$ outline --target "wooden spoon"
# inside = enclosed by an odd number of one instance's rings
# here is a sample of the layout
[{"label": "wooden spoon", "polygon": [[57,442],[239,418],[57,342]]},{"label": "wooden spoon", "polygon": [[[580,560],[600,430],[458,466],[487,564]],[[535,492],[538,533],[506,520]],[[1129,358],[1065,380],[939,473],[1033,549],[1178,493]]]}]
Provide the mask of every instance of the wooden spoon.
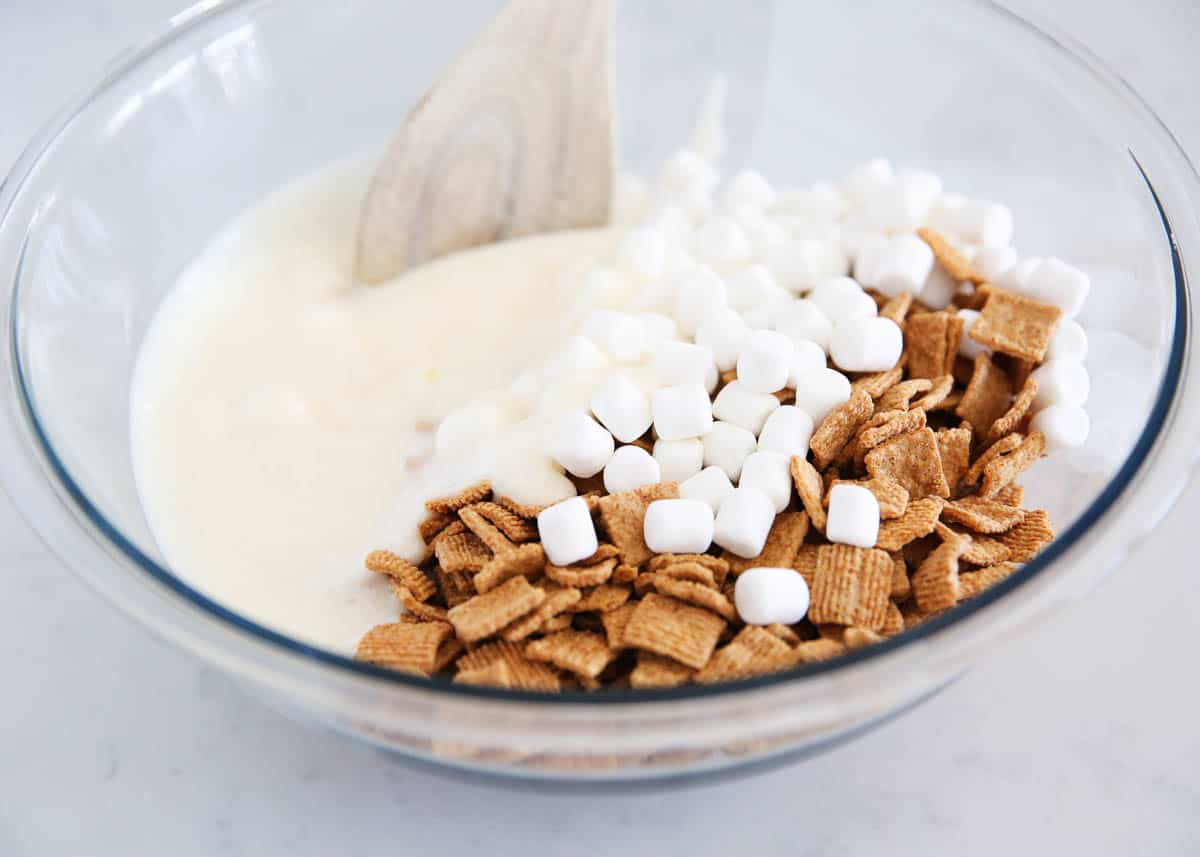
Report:
[{"label": "wooden spoon", "polygon": [[608,220],[613,169],[609,0],[512,0],[417,104],[386,151],[369,188],[359,226],[356,272],[360,280],[376,285],[422,262],[468,247],[539,232],[601,225]]}]

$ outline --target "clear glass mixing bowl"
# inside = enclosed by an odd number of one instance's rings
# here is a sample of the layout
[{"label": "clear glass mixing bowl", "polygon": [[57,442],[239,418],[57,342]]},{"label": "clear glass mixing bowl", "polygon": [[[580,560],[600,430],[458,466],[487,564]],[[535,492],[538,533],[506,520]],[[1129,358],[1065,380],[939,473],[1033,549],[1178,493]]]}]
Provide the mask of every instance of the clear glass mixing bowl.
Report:
[{"label": "clear glass mixing bowl", "polygon": [[1192,475],[1198,425],[1187,266],[1200,252],[1196,174],[1168,132],[1134,93],[1079,46],[987,3],[749,3],[625,2],[616,27],[621,156],[627,166],[647,170],[682,139],[712,74],[729,78],[729,164],[751,163],[782,183],[839,175],[854,161],[879,154],[940,171],[951,188],[1012,204],[1023,254],[1058,254],[1092,272],[1095,286],[1083,320],[1093,329],[1093,443],[1072,461],[1047,465],[1035,488],[1055,510],[1061,538],[1011,579],[970,603],[875,647],[790,673],[718,687],[550,696],[464,687],[382,671],[283,637],[202,596],[165,567],[143,520],[130,466],[128,404],[131,366],[148,322],[174,277],[220,227],[268,191],[327,162],[378,144],[499,3],[455,3],[455,14],[432,14],[427,4],[397,0],[204,2],[116,64],[90,93],[61,113],[29,146],[0,190],[0,280],[6,292],[1,470],[6,489],[53,550],[91,584],[148,627],[227,671],[283,708],[408,757],[522,777],[591,780],[695,776],[795,757],[845,738],[932,693],[1022,625],[1078,598],[1137,547]]}]

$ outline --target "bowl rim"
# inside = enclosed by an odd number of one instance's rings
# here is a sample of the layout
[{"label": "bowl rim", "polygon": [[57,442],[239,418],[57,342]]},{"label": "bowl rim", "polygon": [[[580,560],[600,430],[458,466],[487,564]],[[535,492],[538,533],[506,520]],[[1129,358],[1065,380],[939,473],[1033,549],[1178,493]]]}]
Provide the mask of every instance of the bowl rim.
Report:
[{"label": "bowl rim", "polygon": [[[1189,340],[1189,292],[1175,233],[1155,187],[1133,151],[1127,152],[1150,195],[1170,250],[1175,312],[1169,351],[1149,414],[1125,460],[1076,520],[1036,557],[1007,578],[969,601],[881,642],[828,660],[762,676],[708,685],[692,685],[667,689],[604,688],[597,691],[547,692],[488,688],[404,673],[362,662],[264,626],[196,589],[148,555],[116,528],[73,479],[38,417],[19,346],[19,308],[26,244],[22,242],[13,278],[6,335],[20,414],[34,441],[35,452],[88,524],[129,563],[159,586],[181,598],[181,605],[271,648],[355,676],[377,680],[386,685],[466,699],[574,706],[622,706],[723,697],[756,689],[792,685],[875,660],[956,627],[1051,569],[1053,561],[1077,543],[1112,507],[1137,478],[1162,435],[1181,392]],[[34,136],[0,187],[0,220],[0,233],[5,228],[17,193],[70,123],[104,92],[137,71],[139,66],[201,26],[271,0],[203,0],[170,18],[163,29],[112,60],[101,80],[60,112]],[[1115,80],[1116,76],[1082,46],[1044,24],[1038,24],[991,0],[976,0],[1018,25],[1029,36],[1046,42],[1094,75],[1099,69]],[[1179,145],[1143,99],[1125,85],[1123,90],[1156,122],[1176,149]]]}]

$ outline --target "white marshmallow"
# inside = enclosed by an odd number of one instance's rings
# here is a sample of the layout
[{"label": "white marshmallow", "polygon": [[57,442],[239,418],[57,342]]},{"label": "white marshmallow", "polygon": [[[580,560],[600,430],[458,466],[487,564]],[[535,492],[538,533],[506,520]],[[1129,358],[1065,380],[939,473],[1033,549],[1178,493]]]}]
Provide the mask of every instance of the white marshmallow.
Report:
[{"label": "white marshmallow", "polygon": [[667,250],[667,239],[664,231],[648,226],[640,226],[628,231],[622,239],[617,254],[617,264],[620,269],[640,277],[650,279],[663,275]]},{"label": "white marshmallow", "polygon": [[807,188],[792,188],[777,192],[773,208],[776,213],[797,216],[814,221],[832,221],[842,218],[850,205],[845,193],[830,182],[819,182]]},{"label": "white marshmallow", "polygon": [[714,512],[708,504],[699,499],[658,499],[648,505],[644,518],[644,539],[648,548],[657,553],[702,553],[711,547],[714,529]]},{"label": "white marshmallow", "polygon": [[1043,259],[1039,257],[1030,257],[1016,262],[996,277],[994,283],[997,287],[1020,293],[1024,292],[1031,273],[1042,263]]},{"label": "white marshmallow", "polygon": [[757,209],[769,208],[774,202],[777,194],[762,174],[755,170],[749,169],[740,172],[729,181],[722,195],[722,202],[730,211],[744,206]]},{"label": "white marshmallow", "polygon": [[702,442],[697,438],[688,438],[680,440],[656,440],[653,449],[653,456],[659,464],[661,479],[665,481],[673,481],[682,482],[698,474],[702,469],[704,451]]},{"label": "white marshmallow", "polygon": [[446,414],[439,424],[434,439],[434,449],[440,453],[447,452],[473,445],[482,437],[493,436],[498,428],[508,422],[503,406],[499,402],[485,399],[477,399],[468,402]]},{"label": "white marshmallow", "polygon": [[629,443],[639,438],[650,428],[652,417],[650,400],[638,385],[626,375],[614,374],[595,392],[590,401],[591,411],[619,442]]},{"label": "white marshmallow", "polygon": [[1090,289],[1090,280],[1085,273],[1051,256],[1031,270],[1024,289],[1025,294],[1034,299],[1060,307],[1065,318],[1073,318],[1081,310]]},{"label": "white marshmallow", "polygon": [[682,332],[688,336],[694,336],[702,321],[715,310],[727,305],[727,292],[724,282],[708,267],[700,267],[675,276],[673,280],[673,292],[672,313]]},{"label": "white marshmallow", "polygon": [[874,283],[878,256],[882,250],[886,248],[890,240],[886,234],[871,229],[854,226],[844,226],[841,232],[841,241],[848,255],[853,261],[853,277],[860,283]]},{"label": "white marshmallow", "polygon": [[704,346],[683,342],[672,341],[659,344],[653,351],[652,367],[662,385],[669,386],[691,383],[700,383],[710,393],[716,388],[719,378],[712,349]]},{"label": "white marshmallow", "polygon": [[969,200],[953,214],[951,231],[968,243],[989,247],[1002,247],[1010,244],[1013,236],[1013,217],[1010,209],[1003,205],[983,200]]},{"label": "white marshmallow", "polygon": [[543,371],[547,378],[554,379],[572,376],[606,368],[610,365],[610,361],[604,351],[588,338],[580,335],[572,335],[543,363]]},{"label": "white marshmallow", "polygon": [[830,239],[800,238],[780,242],[772,246],[767,256],[767,266],[780,284],[793,293],[799,293],[811,288],[822,279],[846,274],[849,268],[849,260],[839,241]]},{"label": "white marshmallow", "polygon": [[606,491],[611,494],[661,482],[661,473],[659,465],[655,458],[639,446],[628,445],[618,448],[603,469],[603,483]]},{"label": "white marshmallow", "polygon": [[597,265],[588,269],[579,277],[563,277],[563,286],[567,293],[567,297],[575,307],[593,307],[620,306],[626,303],[636,285],[627,274],[605,266]]},{"label": "white marshmallow", "polygon": [[714,311],[702,322],[695,336],[695,343],[712,349],[718,370],[723,371],[734,368],[747,336],[749,329],[742,317],[734,309],[725,308]]},{"label": "white marshmallow", "polygon": [[919,294],[929,276],[934,263],[933,253],[929,246],[917,236],[905,234],[892,237],[885,246],[875,249],[872,258],[864,262],[868,274],[872,275],[869,280],[863,280],[863,285],[872,287],[890,298],[905,292],[915,295]]},{"label": "white marshmallow", "polygon": [[734,491],[734,487],[727,474],[719,466],[707,466],[697,474],[680,483],[680,497],[687,499],[693,499],[702,501],[709,505],[714,514],[718,511],[724,499]]},{"label": "white marshmallow", "polygon": [[726,280],[729,305],[739,311],[747,310],[789,297],[788,292],[779,285],[766,267],[760,264],[754,264],[732,274]]},{"label": "white marshmallow", "polygon": [[924,171],[907,169],[898,171],[891,183],[878,189],[865,200],[863,214],[870,223],[878,228],[890,231],[914,230],[924,222],[934,201],[942,191],[943,182],[940,177]]},{"label": "white marshmallow", "polygon": [[810,603],[810,594],[808,586],[802,575],[792,568],[758,567],[748,569],[738,576],[735,585],[734,600],[739,617],[748,625],[770,625],[776,623],[791,625],[799,622],[806,616]]},{"label": "white marshmallow", "polygon": [[549,457],[524,454],[502,455],[491,470],[490,476],[494,491],[500,496],[508,497],[516,503],[542,506],[575,496],[577,491],[573,482],[567,478]]},{"label": "white marshmallow", "polygon": [[759,451],[773,451],[788,456],[798,455],[803,456],[807,454],[814,426],[812,418],[806,411],[793,405],[783,405],[774,411],[767,419],[759,436],[758,447]]},{"label": "white marshmallow", "polygon": [[963,194],[951,193],[943,193],[934,200],[926,217],[926,225],[942,233],[953,233],[957,224],[956,218],[967,202],[967,198]]},{"label": "white marshmallow", "polygon": [[824,350],[816,343],[810,340],[800,339],[794,341],[794,350],[792,366],[790,371],[787,387],[795,389],[801,377],[814,373],[826,367],[826,355]]},{"label": "white marshmallow", "polygon": [[995,282],[999,276],[1018,262],[1018,256],[1016,250],[1010,246],[982,247],[972,259],[972,265],[976,270],[986,281]]},{"label": "white marshmallow", "polygon": [[835,325],[846,320],[871,317],[877,315],[877,307],[874,301],[853,278],[842,276],[824,280],[817,284],[807,297]]},{"label": "white marshmallow", "polygon": [[753,558],[761,553],[776,514],[774,504],[766,495],[750,485],[736,488],[722,503],[716,515],[713,540],[716,544],[742,558]]},{"label": "white marshmallow", "polygon": [[1061,403],[1081,407],[1086,401],[1090,391],[1090,379],[1087,371],[1083,364],[1076,360],[1048,360],[1032,372],[1031,377],[1037,382],[1037,392],[1033,407],[1037,410]]},{"label": "white marshmallow", "polygon": [[1087,335],[1082,326],[1073,319],[1061,319],[1044,356],[1046,361],[1067,359],[1081,362],[1086,358],[1088,351],[1088,344]]},{"label": "white marshmallow", "polygon": [[658,437],[663,440],[678,440],[703,436],[712,426],[712,403],[703,385],[698,383],[693,383],[660,388],[652,393],[653,424]]},{"label": "white marshmallow", "polygon": [[679,335],[677,323],[668,316],[658,313],[647,312],[638,314],[636,318],[642,325],[647,344],[647,348],[652,351],[660,342],[676,341]]},{"label": "white marshmallow", "polygon": [[852,390],[851,381],[843,374],[833,369],[821,368],[815,372],[804,375],[797,379],[795,405],[808,413],[813,420],[815,427],[819,425],[830,412],[850,398]]},{"label": "white marshmallow", "polygon": [[858,165],[850,170],[844,181],[845,190],[852,200],[861,205],[869,203],[877,194],[891,186],[895,178],[891,162],[882,158],[876,158]]},{"label": "white marshmallow", "polygon": [[825,535],[832,542],[852,545],[864,548],[871,548],[876,544],[880,523],[880,511],[877,499],[871,491],[861,486],[842,483],[831,488]]},{"label": "white marshmallow", "polygon": [[752,256],[756,258],[765,258],[773,246],[787,240],[789,236],[786,230],[778,223],[763,216],[755,218],[747,218],[743,210],[737,218],[745,233],[750,244]]},{"label": "white marshmallow", "polygon": [[747,334],[737,361],[738,382],[749,391],[757,393],[772,393],[785,387],[788,379],[792,363],[794,348],[792,341],[787,335],[775,331],[757,330]]},{"label": "white marshmallow", "polygon": [[980,312],[966,308],[958,310],[957,315],[963,322],[963,329],[959,344],[958,353],[967,358],[972,360],[981,353],[988,352],[988,348],[969,336],[970,329],[980,317]]},{"label": "white marshmallow", "polygon": [[539,536],[549,561],[554,565],[566,566],[584,559],[595,553],[598,547],[598,541],[593,521],[586,501],[581,497],[575,497],[555,504],[541,511],[537,518]]},{"label": "white marshmallow", "polygon": [[1035,413],[1030,423],[1030,431],[1040,431],[1045,435],[1047,452],[1052,453],[1062,450],[1080,446],[1086,441],[1090,430],[1090,421],[1087,413],[1082,407],[1065,403],[1057,403],[1049,406]]},{"label": "white marshmallow", "polygon": [[891,369],[900,358],[903,347],[903,336],[899,327],[890,319],[878,317],[851,320],[835,326],[831,340],[830,355],[836,365],[843,370],[861,372],[876,372]]},{"label": "white marshmallow", "polygon": [[700,260],[717,268],[728,268],[748,261],[751,255],[751,246],[745,233],[737,222],[727,217],[715,217],[708,220],[696,231],[693,242],[694,252]]},{"label": "white marshmallow", "polygon": [[577,477],[588,478],[600,472],[610,460],[615,449],[612,435],[589,415],[581,412],[571,412],[561,416],[552,426],[549,445],[549,452],[552,458],[568,472]]},{"label": "white marshmallow", "polygon": [[638,176],[628,173],[621,173],[615,178],[612,195],[610,222],[616,225],[632,224],[642,216],[649,200],[649,190],[645,181]]},{"label": "white marshmallow", "polygon": [[774,320],[774,330],[791,338],[793,342],[808,341],[815,343],[824,350],[828,349],[833,329],[833,323],[815,303],[806,299],[799,299],[780,309]]},{"label": "white marshmallow", "polygon": [[667,191],[682,192],[711,192],[719,182],[719,173],[708,161],[695,152],[688,149],[681,149],[673,154],[665,163],[660,178],[660,187]]},{"label": "white marshmallow", "polygon": [[719,467],[732,482],[740,478],[744,460],[756,449],[757,441],[753,433],[742,427],[728,422],[716,421],[712,428],[702,439],[704,450],[703,462],[706,468]]},{"label": "white marshmallow", "polygon": [[934,309],[943,309],[952,301],[961,283],[954,279],[939,265],[934,265],[920,291],[920,299],[922,303]]},{"label": "white marshmallow", "polygon": [[610,310],[593,310],[583,321],[580,328],[582,333],[604,351],[613,360],[620,363],[635,363],[641,360],[645,352],[647,343],[645,326],[635,317],[626,313]]},{"label": "white marshmallow", "polygon": [[779,400],[772,394],[752,391],[739,379],[731,382],[721,389],[712,403],[712,413],[717,419],[739,426],[755,435],[759,433],[769,415],[780,406]]},{"label": "white marshmallow", "polygon": [[739,487],[750,487],[757,488],[771,500],[777,513],[784,511],[788,506],[792,492],[792,481],[790,471],[790,457],[781,453],[772,451],[757,451],[746,457],[739,479]]}]

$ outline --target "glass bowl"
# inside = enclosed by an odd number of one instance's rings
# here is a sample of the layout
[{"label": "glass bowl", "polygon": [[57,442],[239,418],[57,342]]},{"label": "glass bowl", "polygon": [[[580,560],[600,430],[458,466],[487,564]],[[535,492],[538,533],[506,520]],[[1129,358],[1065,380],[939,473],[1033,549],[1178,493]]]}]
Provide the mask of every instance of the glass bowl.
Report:
[{"label": "glass bowl", "polygon": [[561,780],[639,780],[702,776],[794,758],[847,738],[935,692],[1015,631],[1081,597],[1145,538],[1193,474],[1198,415],[1187,266],[1200,255],[1196,174],[1168,132],[1141,100],[1081,47],[988,3],[903,4],[708,4],[701,15],[687,2],[622,3],[615,30],[622,161],[646,171],[682,140],[713,73],[725,74],[730,92],[727,165],[753,164],[777,181],[792,184],[840,174],[852,163],[878,154],[939,171],[952,189],[1008,202],[1016,213],[1017,243],[1025,254],[1059,255],[1093,273],[1093,294],[1082,320],[1092,329],[1093,441],[1067,461],[1045,465],[1029,488],[1053,508],[1061,537],[1037,559],[986,594],[879,645],[772,677],[671,691],[546,695],[466,687],[384,671],[284,637],[203,596],[165,566],[142,517],[129,454],[129,381],[139,343],[165,290],[218,229],[269,191],[332,160],[379,145],[498,3],[455,4],[455,15],[433,15],[426,4],[394,0],[204,2],[114,65],[87,95],[68,107],[33,140],[0,190],[0,278],[6,291],[1,470],[7,491],[48,545],[93,586],[149,628],[228,672],[281,708],[407,757],[480,772]]}]

